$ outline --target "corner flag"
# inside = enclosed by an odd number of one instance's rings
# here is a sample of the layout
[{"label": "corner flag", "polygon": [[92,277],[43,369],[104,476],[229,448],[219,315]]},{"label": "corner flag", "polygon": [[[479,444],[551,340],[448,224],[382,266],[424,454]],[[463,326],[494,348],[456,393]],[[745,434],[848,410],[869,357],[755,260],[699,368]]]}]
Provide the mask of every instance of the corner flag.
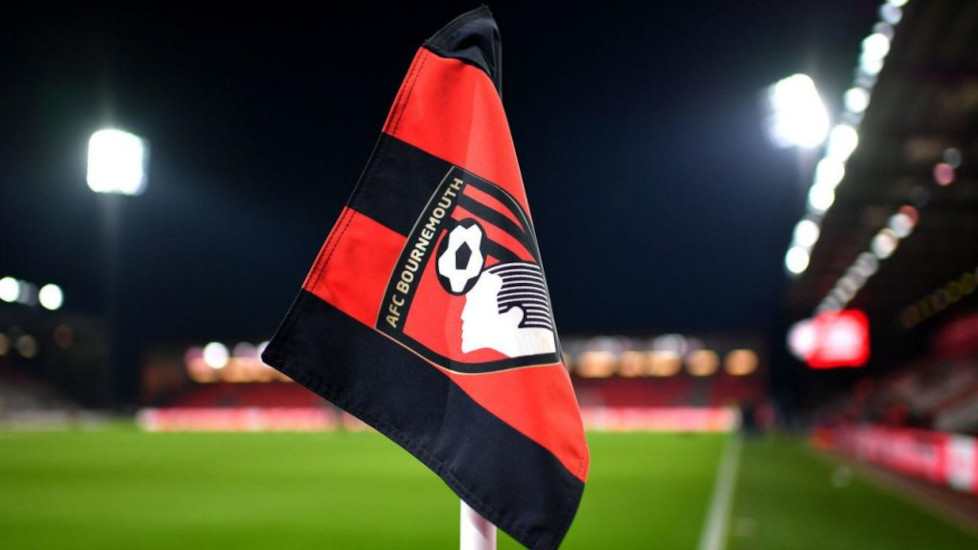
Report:
[{"label": "corner flag", "polygon": [[418,50],[397,95],[378,142],[351,197],[321,249],[292,308],[263,355],[264,361],[385,434],[432,469],[473,509],[531,549],[556,548],[566,533],[580,503],[589,463],[579,410],[562,357],[543,269],[516,154],[501,100],[501,53],[498,30],[489,10],[483,7],[464,14],[440,30]]}]

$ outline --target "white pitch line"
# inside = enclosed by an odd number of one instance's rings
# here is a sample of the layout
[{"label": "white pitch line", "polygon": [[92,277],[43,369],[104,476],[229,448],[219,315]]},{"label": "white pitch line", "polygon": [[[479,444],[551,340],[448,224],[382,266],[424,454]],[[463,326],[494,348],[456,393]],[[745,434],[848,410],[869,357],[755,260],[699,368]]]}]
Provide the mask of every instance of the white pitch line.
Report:
[{"label": "white pitch line", "polygon": [[725,445],[723,456],[719,465],[711,499],[710,507],[702,529],[698,549],[701,550],[724,550],[726,546],[726,537],[738,466],[742,443],[741,436],[735,433],[730,436]]}]

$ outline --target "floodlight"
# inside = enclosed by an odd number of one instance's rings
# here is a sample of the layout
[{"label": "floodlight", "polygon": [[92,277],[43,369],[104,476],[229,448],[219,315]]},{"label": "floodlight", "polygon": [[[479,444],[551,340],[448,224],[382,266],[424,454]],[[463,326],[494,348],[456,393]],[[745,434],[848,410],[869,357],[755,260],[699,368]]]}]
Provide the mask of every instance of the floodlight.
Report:
[{"label": "floodlight", "polygon": [[140,194],[145,190],[147,178],[148,152],[145,141],[136,135],[116,129],[107,129],[95,132],[89,140],[87,182],[90,188],[95,192],[134,195]]},{"label": "floodlight", "polygon": [[17,279],[7,276],[0,279],[0,300],[2,300],[9,303],[17,300],[20,294],[21,283]]},{"label": "floodlight", "polygon": [[862,45],[862,58],[867,60],[884,59],[890,51],[890,38],[884,34],[879,32],[875,32],[863,40]]},{"label": "floodlight", "polygon": [[857,86],[846,91],[844,95],[844,102],[846,109],[853,113],[858,114],[864,112],[869,105],[870,97],[869,91],[865,88]]},{"label": "floodlight", "polygon": [[792,147],[813,148],[823,144],[829,129],[829,117],[826,109],[811,78],[803,74],[796,74],[779,81],[768,89],[767,99],[769,112],[768,132],[771,140],[777,147]]},{"label": "floodlight", "polygon": [[810,219],[806,218],[799,221],[796,225],[794,231],[794,239],[795,243],[803,247],[811,248],[817,241],[820,234],[820,228],[818,224]]},{"label": "floodlight", "polygon": [[809,251],[800,246],[792,246],[785,255],[785,265],[789,272],[795,275],[799,275],[805,271],[809,265],[810,259]]},{"label": "floodlight", "polygon": [[829,132],[828,143],[826,149],[827,156],[840,162],[847,160],[858,146],[859,140],[858,132],[852,125],[846,124],[838,124]]},{"label": "floodlight", "polygon": [[895,25],[899,23],[903,15],[902,9],[896,5],[888,3],[880,7],[880,16],[882,20],[891,25]]},{"label": "floodlight", "polygon": [[816,184],[810,188],[808,196],[808,204],[811,210],[817,213],[823,213],[829,209],[834,202],[835,198],[835,192],[833,186],[824,184]]},{"label": "floodlight", "polygon": [[845,176],[845,164],[840,160],[833,157],[825,157],[818,162],[815,168],[814,182],[814,186],[824,186],[834,190],[839,184]]},{"label": "floodlight", "polygon": [[871,249],[873,253],[878,259],[882,260],[887,258],[893,254],[899,244],[899,240],[894,232],[888,228],[884,228],[875,236],[871,242]]},{"label": "floodlight", "polygon": [[871,77],[879,74],[883,67],[884,61],[882,58],[875,58],[864,56],[860,58],[860,63],[859,68],[862,73]]},{"label": "floodlight", "polygon": [[906,238],[913,231],[915,223],[911,216],[904,212],[898,212],[892,216],[891,216],[888,222],[888,226],[893,232],[896,237],[900,239]]},{"label": "floodlight", "polygon": [[43,308],[54,311],[58,309],[62,306],[64,299],[64,295],[62,290],[58,285],[52,284],[47,284],[40,288],[38,295],[38,300]]}]

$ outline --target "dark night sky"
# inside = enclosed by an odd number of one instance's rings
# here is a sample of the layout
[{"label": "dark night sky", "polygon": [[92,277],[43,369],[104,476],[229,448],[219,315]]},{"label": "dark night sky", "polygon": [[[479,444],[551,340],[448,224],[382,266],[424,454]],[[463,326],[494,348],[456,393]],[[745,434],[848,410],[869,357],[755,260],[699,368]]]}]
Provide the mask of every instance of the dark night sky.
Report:
[{"label": "dark night sky", "polygon": [[[254,11],[147,9],[7,12],[0,19],[0,60],[4,84],[0,90],[0,275],[63,284],[67,309],[95,314],[102,308],[105,267],[98,200],[84,185],[87,135],[107,123],[142,134],[153,143],[149,191],[123,201],[119,269],[122,321],[127,337],[140,344],[268,338],[276,328],[365,163],[413,53],[427,36],[475,3],[434,5],[357,3],[341,10],[266,4]],[[854,69],[861,39],[870,31],[879,1],[593,2],[581,9],[524,2],[491,3],[504,39],[504,96],[548,273],[558,323],[563,332],[658,329],[766,328],[775,325],[785,285],[781,258],[803,204],[792,152],[774,150],[764,139],[758,94],[764,86],[795,71],[811,72],[834,108]]]}]

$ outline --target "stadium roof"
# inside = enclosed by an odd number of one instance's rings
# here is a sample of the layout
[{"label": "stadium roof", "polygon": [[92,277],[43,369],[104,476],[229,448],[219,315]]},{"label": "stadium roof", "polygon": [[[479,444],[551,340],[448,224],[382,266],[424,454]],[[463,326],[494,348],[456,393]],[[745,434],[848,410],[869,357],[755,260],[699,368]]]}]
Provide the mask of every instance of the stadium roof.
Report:
[{"label": "stadium roof", "polygon": [[[895,29],[886,62],[874,83],[870,83],[871,101],[858,125],[860,143],[845,165],[845,175],[835,192],[835,200],[821,221],[821,229],[807,268],[788,289],[787,309],[800,316],[807,315],[821,305],[861,255],[870,251],[875,237],[904,205],[913,206],[919,215],[916,226],[891,255],[878,262],[878,268],[845,306],[866,310],[877,323],[890,323],[909,329],[935,312],[915,312],[912,306],[978,266],[978,188],[976,184],[978,153],[978,17],[978,3],[967,0],[930,0],[907,3]],[[934,169],[944,161],[956,166],[951,184],[938,185]],[[974,293],[961,303],[974,304]]]}]

